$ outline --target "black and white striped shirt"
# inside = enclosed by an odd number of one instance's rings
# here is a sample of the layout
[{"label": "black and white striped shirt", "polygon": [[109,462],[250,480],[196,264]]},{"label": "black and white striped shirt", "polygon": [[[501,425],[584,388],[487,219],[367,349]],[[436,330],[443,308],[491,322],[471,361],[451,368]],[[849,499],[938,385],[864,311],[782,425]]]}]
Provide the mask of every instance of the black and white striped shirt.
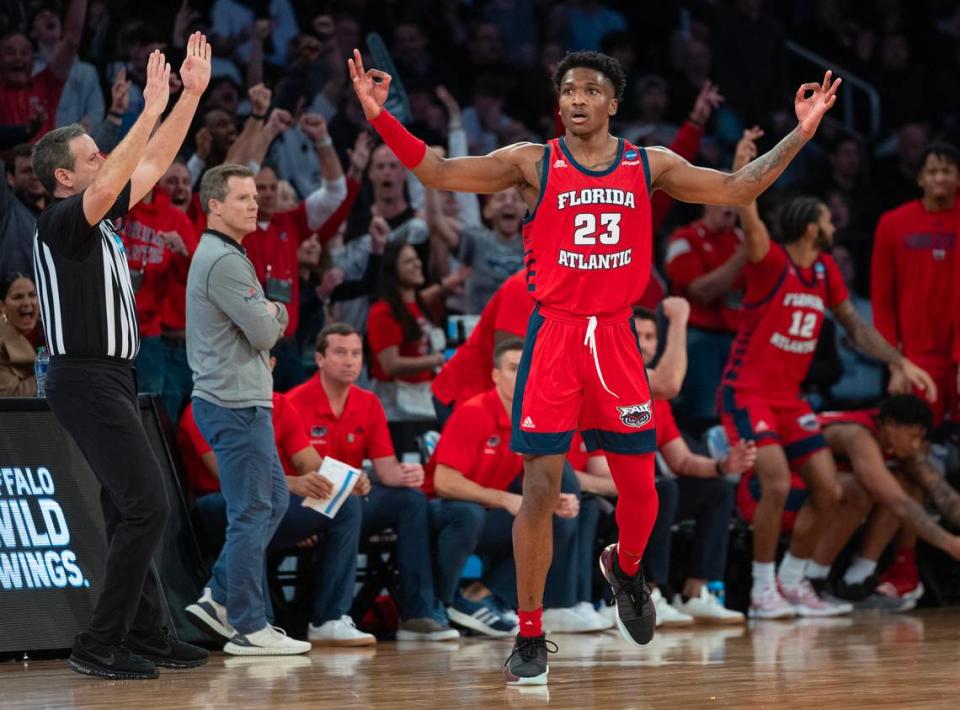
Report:
[{"label": "black and white striped shirt", "polygon": [[63,199],[54,199],[46,210],[38,216],[34,245],[34,261],[40,310],[50,356],[110,357],[133,360],[139,351],[138,323],[134,295],[122,240],[111,224],[111,220],[124,217],[129,209],[130,187],[128,183],[105,218],[91,228],[83,212],[82,193]]}]

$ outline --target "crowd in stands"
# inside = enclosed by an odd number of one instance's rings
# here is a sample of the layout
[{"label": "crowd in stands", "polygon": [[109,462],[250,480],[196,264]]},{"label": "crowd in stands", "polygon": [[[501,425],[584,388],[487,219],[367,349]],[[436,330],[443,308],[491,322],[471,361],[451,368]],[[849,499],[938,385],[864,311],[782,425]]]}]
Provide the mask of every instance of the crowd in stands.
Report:
[{"label": "crowd in stands", "polygon": [[[79,123],[108,154],[142,110],[147,57],[161,47],[175,67],[190,33],[201,30],[214,44],[213,76],[190,138],[158,186],[119,222],[136,302],[142,344],[135,363],[141,393],[156,395],[179,432],[177,442],[205,538],[213,548],[223,541],[226,513],[214,454],[193,421],[185,340],[187,271],[207,221],[197,192],[204,172],[225,162],[248,166],[255,176],[259,214],[244,246],[268,299],[286,304],[290,323],[274,350],[274,436],[292,499],[325,498],[332,488],[317,472],[325,455],[367,471],[333,520],[291,503],[270,549],[312,549],[318,584],[307,635],[318,643],[361,645],[376,641],[350,618],[361,541],[389,530],[396,535],[398,638],[441,640],[457,636],[450,625],[494,636],[508,636],[518,621],[510,528],[521,501],[522,458],[509,450],[511,401],[529,313],[521,233],[526,207],[517,189],[482,197],[425,189],[370,129],[347,81],[346,56],[357,46],[370,67],[368,32],[383,37],[409,101],[407,126],[437,151],[449,157],[482,154],[516,141],[544,141],[559,132],[551,72],[567,50],[600,50],[619,59],[630,82],[612,129],[638,145],[666,145],[689,161],[729,171],[745,129],[760,125],[764,150],[791,128],[794,89],[811,68],[789,51],[791,41],[869,83],[879,94],[879,114],[852,97],[850,111],[837,110],[759,205],[766,224],[778,225],[782,205],[797,195],[813,196],[828,208],[835,229],[833,255],[857,313],[935,380],[939,392],[929,408],[883,365],[860,353],[843,327],[828,316],[803,391],[815,410],[856,412],[818,422],[841,469],[838,513],[816,532],[815,551],[798,570],[790,554],[780,573],[790,583],[805,579],[834,604],[905,611],[922,595],[914,553],[917,537],[960,560],[960,500],[943,475],[952,426],[960,421],[960,270],[957,250],[960,118],[960,7],[937,0],[877,2],[728,0],[673,3],[505,0],[382,3],[275,0],[184,0],[178,9],[105,0],[11,0],[0,8],[0,297],[0,396],[35,396],[34,360],[44,340],[33,276],[35,220],[50,198],[32,169],[32,145],[52,128]],[[736,207],[680,205],[659,192],[653,196],[654,275],[634,319],[656,400],[659,516],[644,562],[662,625],[743,621],[743,614],[723,606],[730,527],[750,523],[760,496],[752,442],[719,442],[717,394],[744,308],[746,252]],[[598,591],[595,555],[615,528],[612,479],[602,451],[589,454],[576,436],[554,517],[554,557],[546,588],[544,624],[549,631],[585,632],[610,628],[614,618]],[[785,495],[787,534],[811,499],[796,473]],[[671,569],[671,540],[691,520],[694,527],[684,569]],[[193,608],[212,626],[226,624],[225,612],[208,589]],[[837,558],[863,524],[849,566],[836,568]],[[482,559],[482,572],[465,582],[460,575],[471,554]],[[891,543],[896,549],[881,584],[882,560]],[[938,508],[942,527],[925,511],[925,501]]]}]

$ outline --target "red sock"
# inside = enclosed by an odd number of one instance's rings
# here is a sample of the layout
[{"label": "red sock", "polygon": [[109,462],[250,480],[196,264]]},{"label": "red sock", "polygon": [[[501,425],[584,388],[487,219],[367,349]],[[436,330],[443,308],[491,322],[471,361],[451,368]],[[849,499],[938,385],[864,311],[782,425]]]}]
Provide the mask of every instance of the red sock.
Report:
[{"label": "red sock", "polygon": [[542,620],[542,607],[532,611],[528,611],[518,610],[520,635],[524,637],[538,637],[543,635]]},{"label": "red sock", "polygon": [[626,455],[607,452],[606,456],[618,493],[616,517],[620,533],[618,548],[618,564],[626,574],[633,575],[637,572],[658,512],[658,500],[654,479],[655,467],[654,454]]}]

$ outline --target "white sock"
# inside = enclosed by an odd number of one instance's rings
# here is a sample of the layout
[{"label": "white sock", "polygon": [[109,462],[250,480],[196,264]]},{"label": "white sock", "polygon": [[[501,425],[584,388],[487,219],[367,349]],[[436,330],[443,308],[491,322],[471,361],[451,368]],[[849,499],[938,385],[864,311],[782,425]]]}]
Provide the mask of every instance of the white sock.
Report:
[{"label": "white sock", "polygon": [[877,567],[877,562],[856,556],[844,574],[843,581],[847,584],[857,584],[863,582],[866,578],[874,573]]},{"label": "white sock", "polygon": [[782,584],[786,586],[795,586],[801,583],[804,578],[804,574],[808,560],[798,558],[787,552],[781,562],[778,572],[778,576]]},{"label": "white sock", "polygon": [[825,579],[828,577],[830,570],[830,566],[826,565],[822,565],[817,563],[811,559],[808,562],[806,566],[805,574],[808,579]]},{"label": "white sock", "polygon": [[775,567],[773,562],[764,563],[753,561],[752,565],[753,591],[758,593],[767,588],[775,586]]}]

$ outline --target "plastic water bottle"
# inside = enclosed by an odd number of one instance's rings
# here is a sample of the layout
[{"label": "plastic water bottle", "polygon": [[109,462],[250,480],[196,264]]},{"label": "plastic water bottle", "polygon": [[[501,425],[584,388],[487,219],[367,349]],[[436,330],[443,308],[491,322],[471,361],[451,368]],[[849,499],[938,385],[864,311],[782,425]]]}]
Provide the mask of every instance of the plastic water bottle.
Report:
[{"label": "plastic water bottle", "polygon": [[50,360],[49,355],[45,348],[41,346],[38,349],[35,364],[35,373],[37,385],[37,397],[46,398],[45,384]]},{"label": "plastic water bottle", "polygon": [[725,585],[723,581],[708,581],[707,585],[707,589],[719,602],[722,607],[725,603]]}]

